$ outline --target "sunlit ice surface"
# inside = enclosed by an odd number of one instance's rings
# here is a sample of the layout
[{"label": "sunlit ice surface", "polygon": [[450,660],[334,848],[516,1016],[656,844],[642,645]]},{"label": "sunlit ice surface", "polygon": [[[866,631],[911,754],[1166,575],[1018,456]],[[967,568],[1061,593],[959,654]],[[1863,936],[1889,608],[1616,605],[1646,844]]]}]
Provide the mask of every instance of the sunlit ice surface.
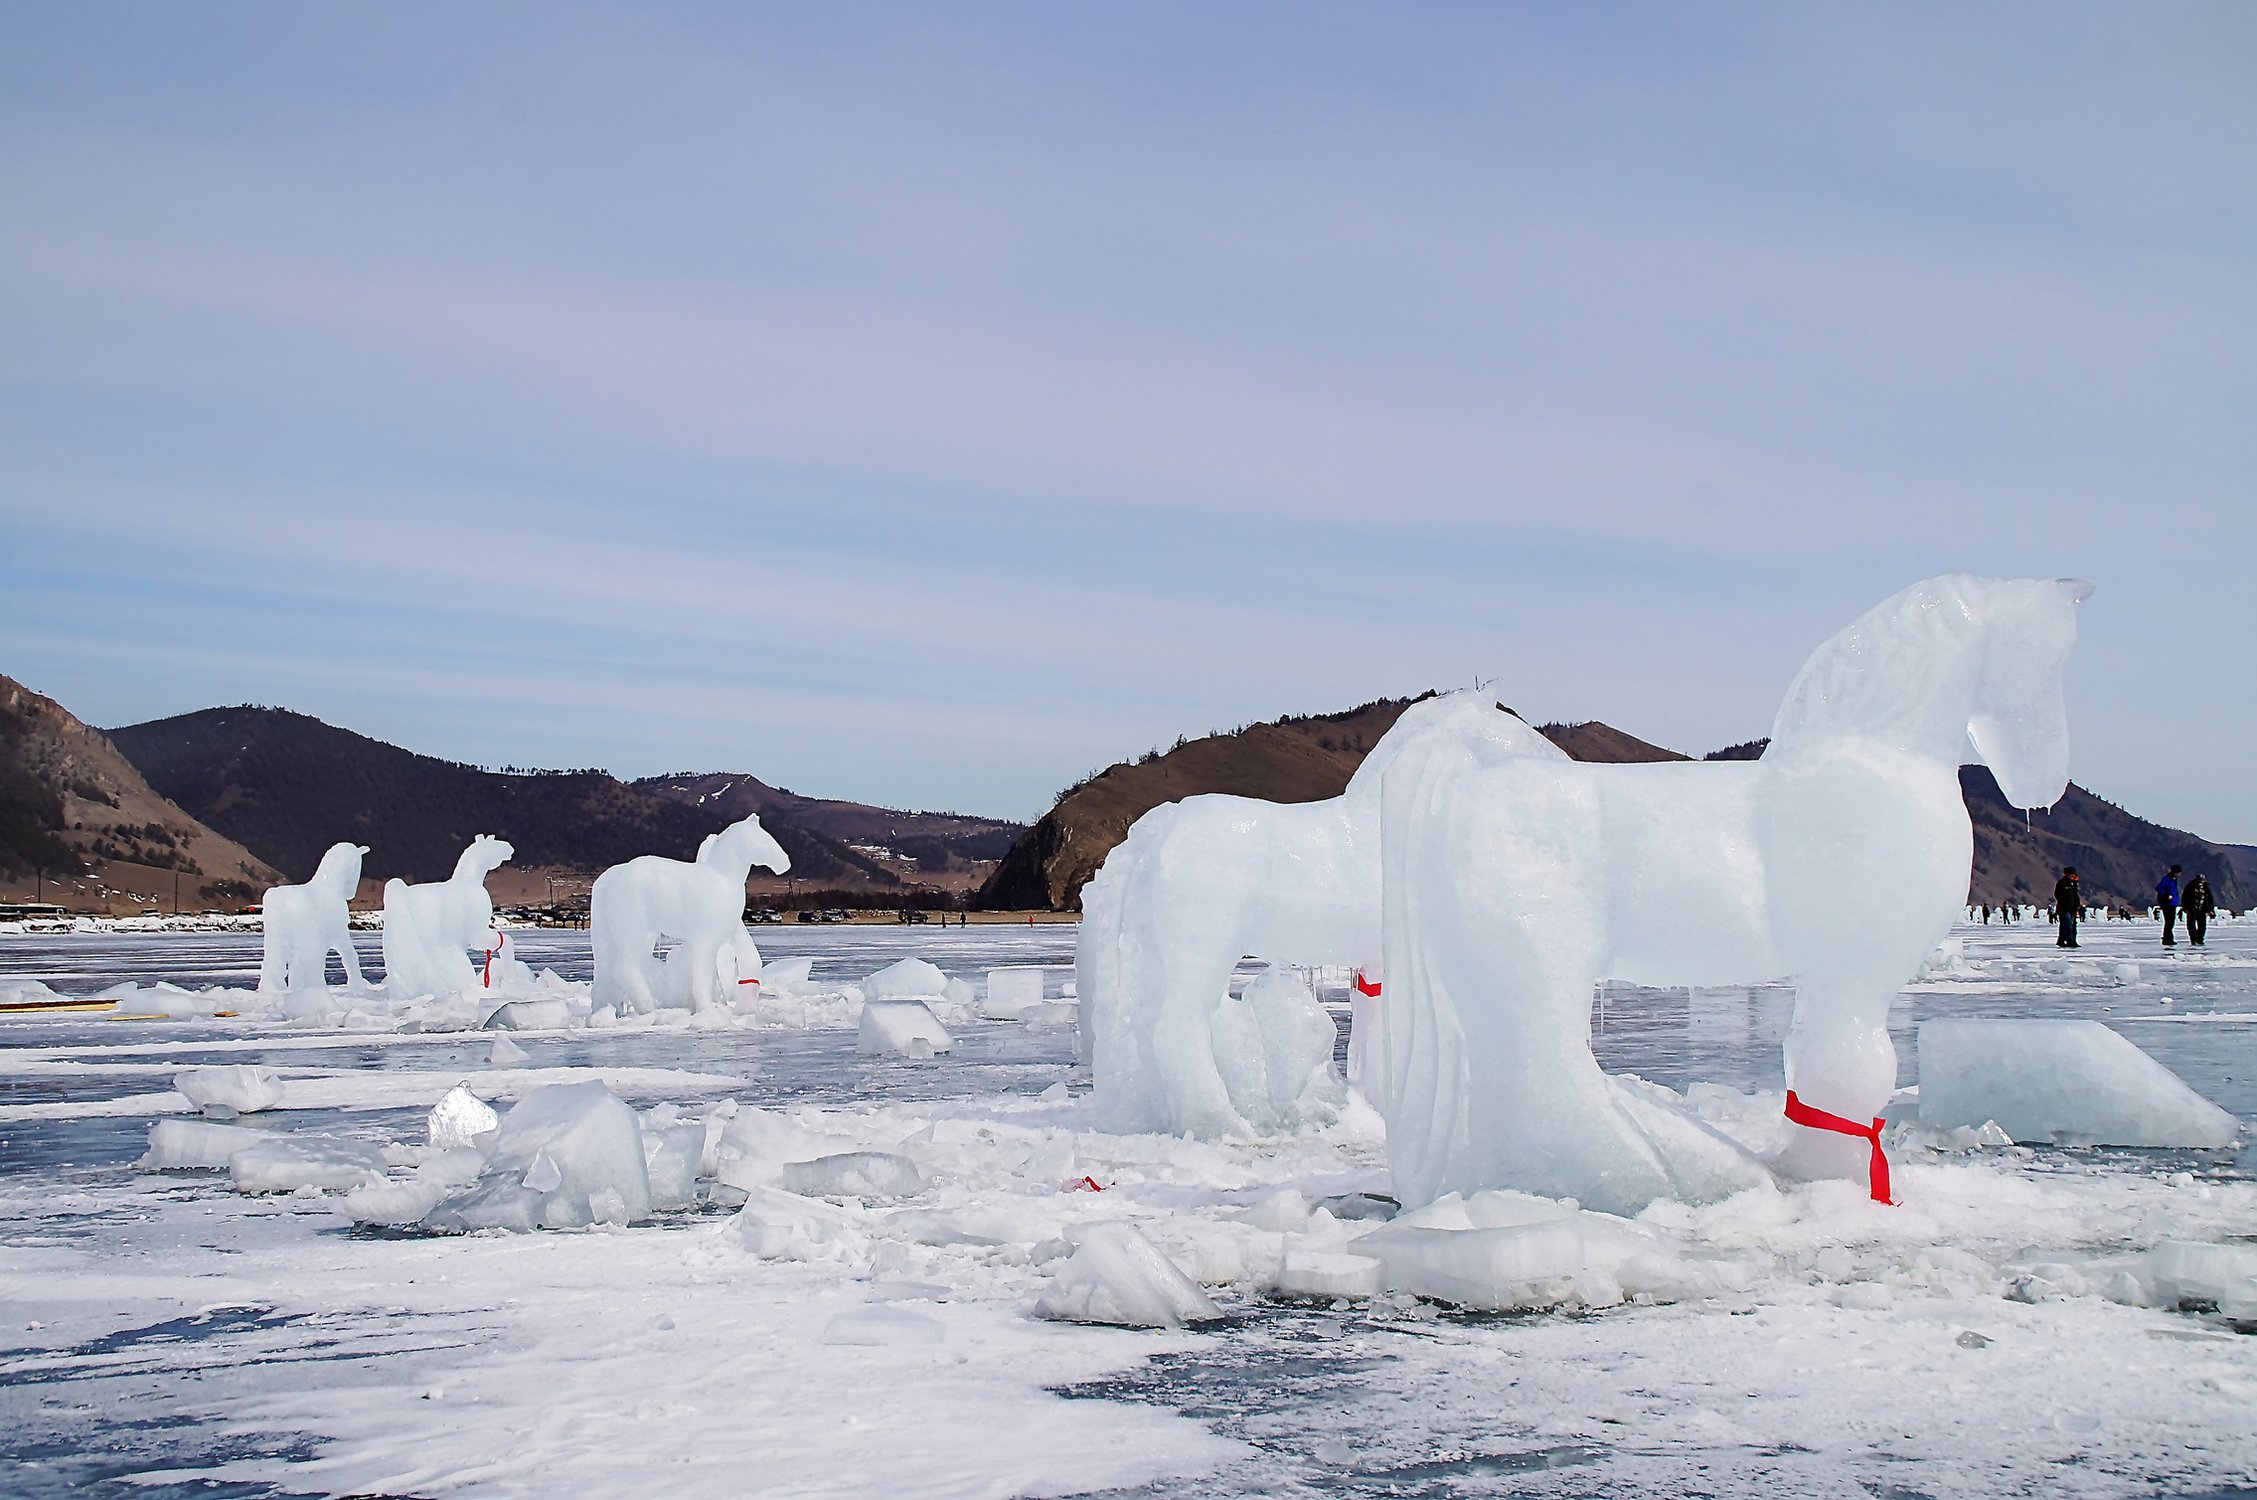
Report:
[{"label": "sunlit ice surface", "polygon": [[[2220,1152],[1947,1145],[1892,1133],[1903,1206],[1879,1208],[1838,1182],[1639,1221],[1671,1246],[1733,1269],[1733,1290],[1686,1300],[1496,1316],[1415,1300],[1282,1297],[1265,1283],[1283,1189],[1307,1204],[1388,1190],[1381,1142],[1368,1118],[1292,1138],[1205,1143],[1095,1131],[1071,1029],[975,1021],[935,1060],[862,1057],[852,1028],[817,1006],[804,1027],[515,1032],[523,1060],[496,1065],[494,1035],[54,1015],[0,1022],[0,1491],[12,1494],[679,1494],[1759,1494],[2195,1494],[2226,1491],[2257,1470],[2257,1341],[2224,1309],[2112,1301],[2106,1268],[2170,1240],[2245,1245],[2257,1236],[2257,923],[2218,922],[2206,952],[2162,950],[2154,923],[2088,922],[2072,955],[2036,922],[1967,926],[1891,1013],[1906,1087],[1917,1085],[1916,1023],[1930,1016],[2063,1017],[2104,1021],[2245,1122],[2243,1144]],[[542,1083],[597,1077],[648,1118],[693,1118],[730,1098],[852,1147],[911,1155],[926,1177],[916,1199],[841,1206],[842,1234],[782,1259],[748,1252],[725,1194],[627,1228],[447,1238],[353,1226],[334,1192],[238,1195],[225,1172],[141,1172],[150,1121],[186,1114],[171,1075],[203,1063],[256,1063],[283,1078],[293,1101],[239,1127],[419,1146],[430,1106],[461,1081],[501,1109]],[[1651,990],[1607,986],[1591,1015],[1601,1065],[1677,1090],[1718,1127],[1763,1150],[1778,1114],[1791,989]],[[1222,1323],[1155,1334],[1030,1317],[1076,1223],[1128,1218],[1213,1295]],[[848,983],[911,955],[975,984],[995,965],[1046,965],[1046,995],[1065,999],[1072,928],[796,929],[763,930],[765,959],[814,958],[814,980]],[[0,973],[82,997],[125,981],[248,987],[258,970],[255,934],[0,937]],[[524,961],[580,983],[591,974],[585,933],[515,933]],[[1308,975],[1344,1019],[1348,975]]]}]

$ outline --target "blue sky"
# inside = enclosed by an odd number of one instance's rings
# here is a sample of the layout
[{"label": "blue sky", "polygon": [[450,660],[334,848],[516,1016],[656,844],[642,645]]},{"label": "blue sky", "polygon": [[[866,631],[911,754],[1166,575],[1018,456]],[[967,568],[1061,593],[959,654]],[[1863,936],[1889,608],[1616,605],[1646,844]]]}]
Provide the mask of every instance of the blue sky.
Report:
[{"label": "blue sky", "polygon": [[2078,780],[2142,813],[2217,837],[2257,841],[2249,597],[2257,519],[2257,12],[2246,6],[315,7],[7,5],[0,26],[0,668],[105,725],[240,701],[284,704],[427,752],[486,763],[748,770],[803,792],[1031,817],[1084,771],[1184,733],[1484,678],[1531,718],[1596,718],[1694,753],[1763,732],[1800,659],[1870,602],[1948,570],[2097,579],[2070,682]]}]

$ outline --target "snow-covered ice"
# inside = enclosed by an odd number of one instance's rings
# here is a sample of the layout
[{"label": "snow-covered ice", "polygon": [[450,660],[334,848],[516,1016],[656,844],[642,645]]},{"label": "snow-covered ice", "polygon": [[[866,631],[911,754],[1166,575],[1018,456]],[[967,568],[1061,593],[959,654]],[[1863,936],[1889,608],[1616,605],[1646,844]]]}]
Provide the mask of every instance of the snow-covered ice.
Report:
[{"label": "snow-covered ice", "polygon": [[[1309,1493],[2178,1495],[2230,1489],[2257,1467],[2257,1337],[2257,1161],[2245,1141],[2257,1104],[2257,922],[2217,924],[2207,954],[2159,954],[2152,924],[2092,923],[2081,955],[2062,955],[2041,926],[1957,928],[1961,949],[1891,1004],[1902,1088],[1921,1085],[1913,1031],[1933,1017],[2099,1020],[2239,1119],[2236,1146],[2161,1150],[1999,1145],[1922,1124],[1915,1092],[1887,1106],[1901,1208],[1873,1205],[1853,1182],[1762,1184],[1705,1206],[1663,1201],[1627,1217],[1536,1194],[1470,1193],[1397,1212],[1379,1117],[1352,1097],[1331,1122],[1213,1141],[1103,1129],[1068,1034],[965,1018],[942,1058],[863,1055],[843,982],[788,1027],[762,1004],[724,1026],[630,1024],[513,1033],[523,1064],[490,1067],[491,1032],[403,1030],[396,1011],[308,1028],[271,1009],[227,1019],[121,1023],[99,1015],[0,1021],[0,1292],[12,1316],[0,1353],[0,1492],[444,1494],[1089,1493],[1210,1496]],[[1785,1143],[1779,1051],[1794,1005],[1787,989],[1642,990],[1614,985],[1593,1017],[1593,1050],[1610,1077],[1759,1156]],[[73,996],[132,981],[247,988],[255,940],[127,935],[0,942],[11,975]],[[967,932],[776,931],[764,941],[849,978],[915,956],[968,983],[996,967],[1064,963],[1071,929]],[[649,1206],[573,1229],[542,1228],[529,1199],[566,1190],[591,1112],[605,1181],[642,1168]],[[231,1126],[196,1117],[171,1081],[185,1066],[245,1064],[283,1080],[283,1102]],[[238,1194],[229,1162],[251,1145],[306,1167],[351,1142],[354,1184]],[[893,1195],[791,1192],[789,1168],[862,1152],[911,1164]],[[519,1210],[505,1233],[438,1236],[412,1228],[435,1205],[499,1181]],[[584,986],[592,959],[585,933],[516,933],[530,962]],[[1184,1326],[1136,1330],[1073,1317],[1129,1317],[1157,1280]],[[1337,1022],[1350,1002],[1345,968],[1295,974]],[[561,1084],[577,1107],[530,1112],[500,1169],[500,1126]],[[1110,1264],[1090,1246],[1135,1235],[1176,1278],[1135,1249]],[[450,1096],[468,1118],[444,1139],[431,1115]]]}]

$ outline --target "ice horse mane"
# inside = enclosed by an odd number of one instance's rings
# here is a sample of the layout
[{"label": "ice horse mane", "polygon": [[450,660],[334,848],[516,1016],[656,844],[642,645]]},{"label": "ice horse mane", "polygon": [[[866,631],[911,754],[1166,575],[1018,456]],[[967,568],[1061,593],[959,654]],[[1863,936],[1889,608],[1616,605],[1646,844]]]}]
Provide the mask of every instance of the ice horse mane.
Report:
[{"label": "ice horse mane", "polygon": [[[1986,713],[2004,709],[2026,721],[2064,718],[2059,705],[2060,672],[2074,634],[2072,610],[2092,589],[2077,580],[2007,580],[1948,574],[1916,584],[1874,607],[1816,650],[1795,678],[1776,717],[1767,758],[1782,762],[1849,738],[1956,765],[1972,728],[1986,760],[1999,770],[1993,752],[2020,748],[1979,732]],[[2013,703],[1993,701],[2011,692]]]}]

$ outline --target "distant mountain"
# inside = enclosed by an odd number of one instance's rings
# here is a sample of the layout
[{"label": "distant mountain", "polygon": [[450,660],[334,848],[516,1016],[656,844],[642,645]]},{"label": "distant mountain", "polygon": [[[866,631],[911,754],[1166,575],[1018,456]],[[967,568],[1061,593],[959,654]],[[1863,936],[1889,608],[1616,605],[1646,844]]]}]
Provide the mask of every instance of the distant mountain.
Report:
[{"label": "distant mountain", "polygon": [[1961,787],[1975,826],[1976,848],[1972,901],[2047,903],[2063,865],[2078,869],[2080,887],[2089,903],[2143,909],[2152,901],[2155,883],[2173,862],[2189,873],[2207,873],[2217,904],[2232,911],[2257,906],[2257,881],[2243,859],[2249,851],[2205,841],[2192,834],[2150,823],[2073,784],[2052,808],[2026,813],[2010,805],[1986,766],[1961,766]]},{"label": "distant mountain", "polygon": [[853,802],[807,797],[768,784],[746,773],[682,773],[635,780],[635,788],[712,811],[728,821],[752,814],[813,831],[851,846],[880,849],[900,857],[919,879],[948,874],[984,874],[1004,856],[1025,825],[962,814],[902,811]]},{"label": "distant mountain", "polygon": [[[464,845],[478,833],[495,833],[515,845],[515,870],[556,870],[588,875],[639,854],[691,858],[703,837],[734,820],[724,808],[686,802],[629,785],[601,771],[495,772],[418,754],[288,710],[247,706],[211,709],[112,730],[110,739],[152,785],[298,880],[310,875],[324,849],[343,839],[366,845],[364,876],[422,881],[445,878]],[[897,872],[821,833],[781,823],[769,829],[793,860],[792,875],[802,883],[893,888],[903,883]]]},{"label": "distant mountain", "polygon": [[[1080,891],[1139,816],[1160,804],[1204,793],[1228,793],[1279,802],[1315,801],[1339,795],[1364,756],[1414,699],[1386,699],[1338,714],[1292,717],[1207,737],[1112,766],[1067,790],[1049,813],[1024,832],[973,901],[989,909],[1079,909]],[[1971,901],[2045,903],[2062,864],[2075,864],[2089,901],[2143,906],[2158,876],[2173,862],[2209,873],[2219,905],[2236,910],[2257,905],[2257,848],[2217,845],[2140,819],[2073,784],[2055,808],[2029,817],[2008,805],[1987,768],[1962,767],[1962,791],[1976,832]],[[1598,763],[1681,761],[1690,758],[1595,721],[1539,726],[1539,731],[1577,760]],[[1768,743],[1760,738],[1710,753],[1708,760],[1758,760]]]},{"label": "distant mountain", "polygon": [[155,791],[112,741],[52,700],[0,675],[0,874],[64,904],[107,909],[170,897],[177,886],[185,909],[242,904],[279,878],[275,869]]}]

